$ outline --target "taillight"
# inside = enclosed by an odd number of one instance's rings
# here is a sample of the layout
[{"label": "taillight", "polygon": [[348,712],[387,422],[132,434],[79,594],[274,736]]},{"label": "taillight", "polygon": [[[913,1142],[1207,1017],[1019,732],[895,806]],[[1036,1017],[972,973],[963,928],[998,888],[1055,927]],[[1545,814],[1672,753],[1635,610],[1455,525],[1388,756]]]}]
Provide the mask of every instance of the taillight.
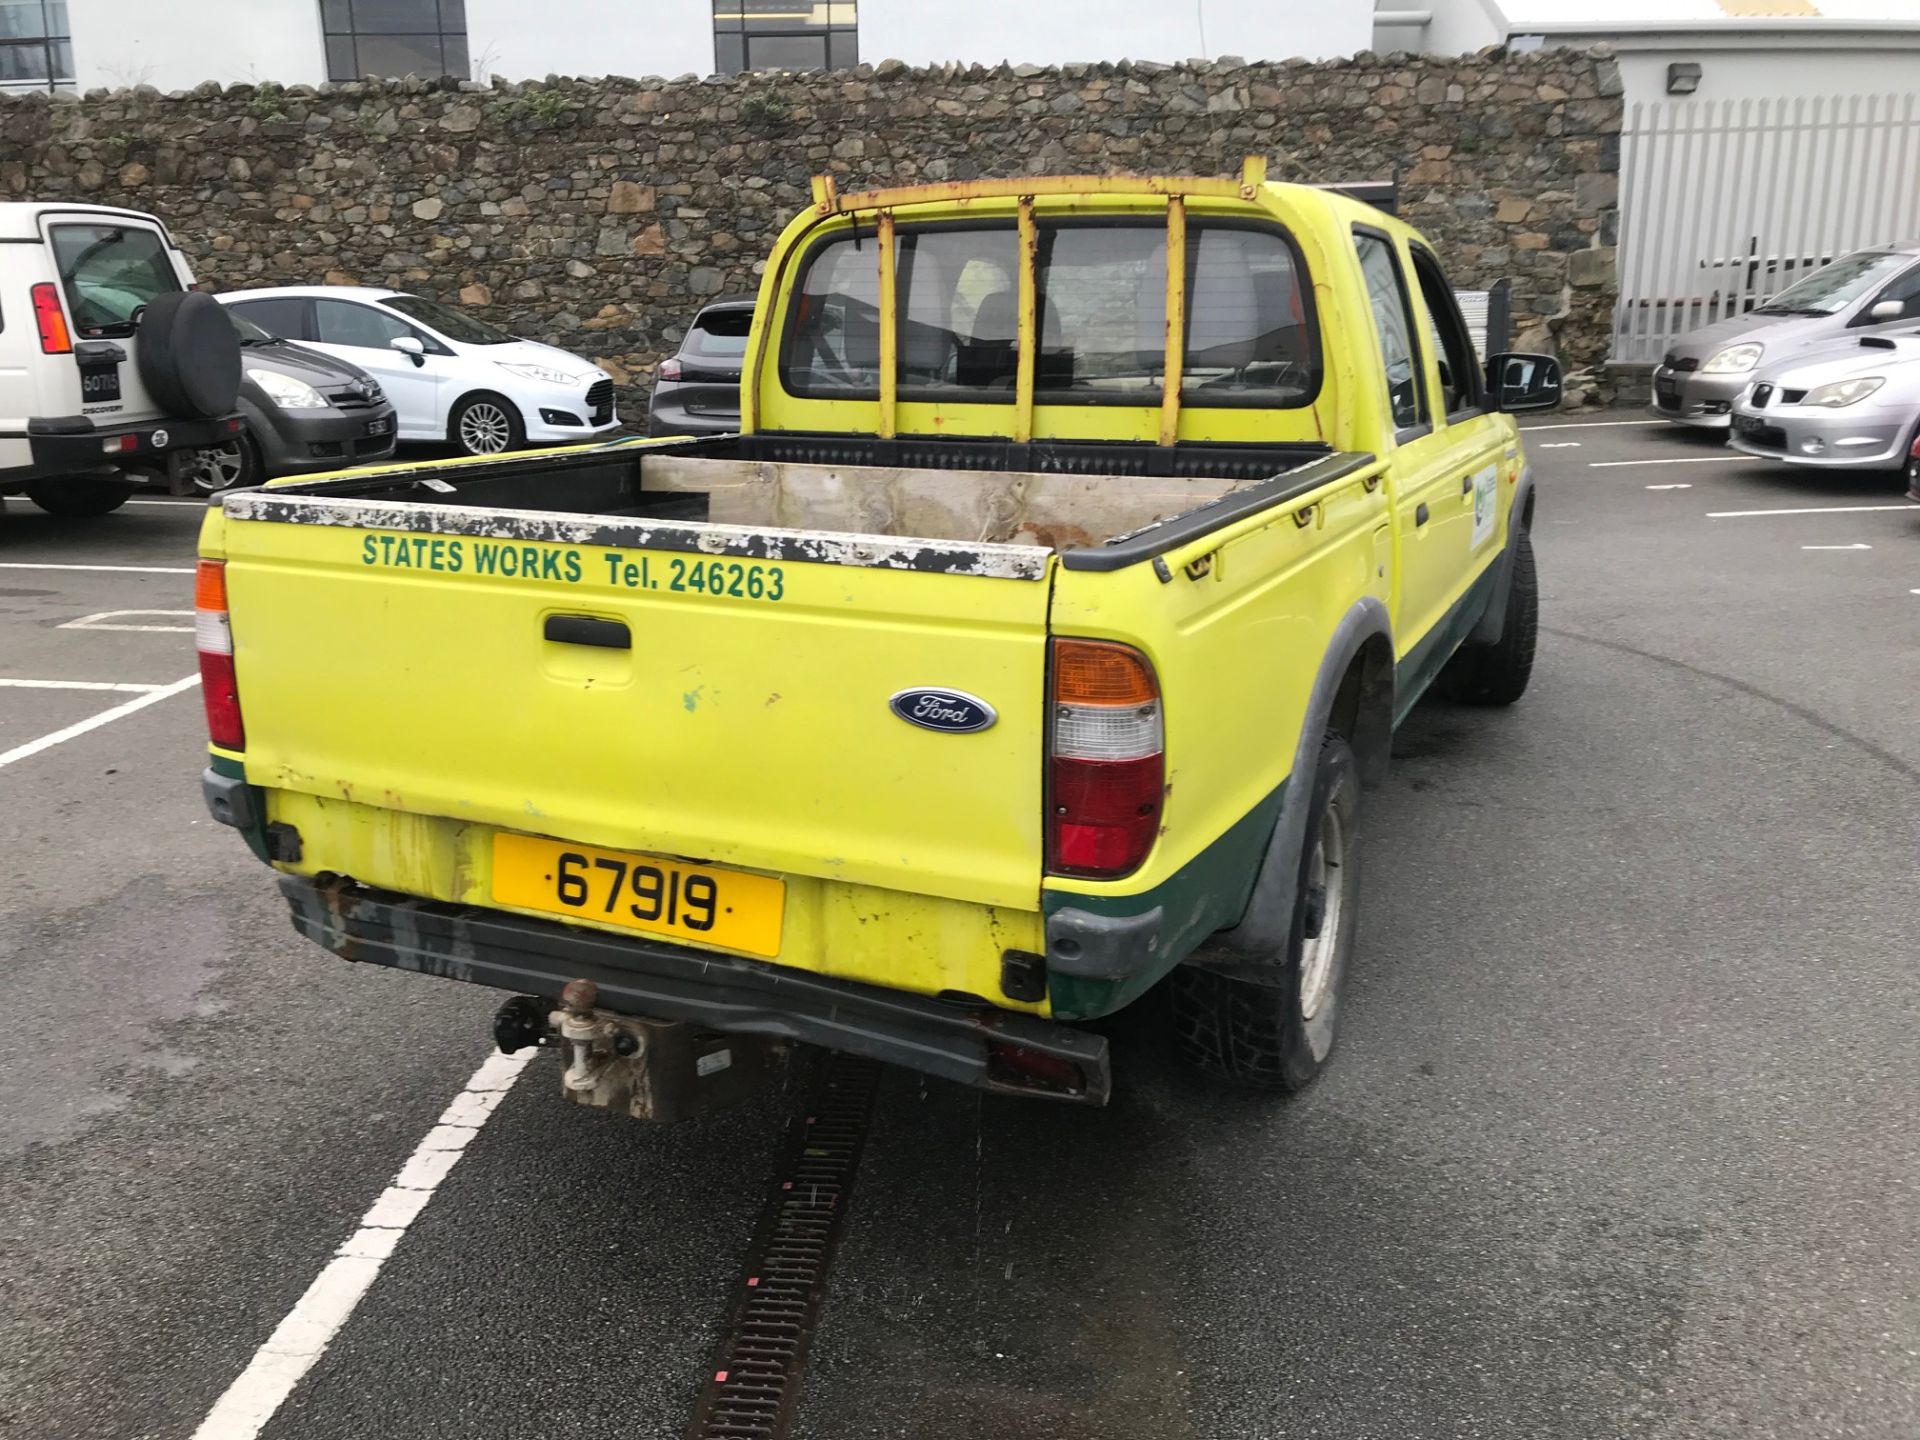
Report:
[{"label": "taillight", "polygon": [[70,353],[72,349],[71,339],[56,286],[48,281],[31,286],[31,301],[38,328],[41,350],[48,354]]},{"label": "taillight", "polygon": [[1053,643],[1048,788],[1048,870],[1054,874],[1113,879],[1137,869],[1151,850],[1158,831],[1164,790],[1164,731],[1158,682],[1146,657],[1131,647],[1109,642],[1057,638]]},{"label": "taillight", "polygon": [[683,369],[681,362],[676,358],[668,358],[660,362],[656,368],[656,378],[664,380],[676,381],[682,379]]},{"label": "taillight", "polygon": [[232,750],[244,750],[245,736],[238,695],[223,562],[202,560],[197,565],[195,591],[195,631],[203,695],[210,738],[215,745]]}]

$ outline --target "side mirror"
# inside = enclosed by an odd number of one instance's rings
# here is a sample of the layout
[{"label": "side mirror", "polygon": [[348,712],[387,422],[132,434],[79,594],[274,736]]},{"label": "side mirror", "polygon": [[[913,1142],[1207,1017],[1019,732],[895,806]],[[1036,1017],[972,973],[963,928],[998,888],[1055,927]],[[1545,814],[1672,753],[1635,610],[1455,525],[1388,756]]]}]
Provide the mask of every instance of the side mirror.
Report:
[{"label": "side mirror", "polygon": [[419,339],[411,336],[398,336],[391,339],[389,344],[392,349],[410,357],[416,367],[423,367],[425,363],[425,347]]},{"label": "side mirror", "polygon": [[1878,322],[1900,320],[1906,316],[1906,303],[1896,299],[1886,299],[1878,302],[1871,306],[1868,312],[1868,319]]},{"label": "side mirror", "polygon": [[1489,358],[1486,369],[1487,387],[1491,408],[1504,412],[1542,411],[1557,408],[1561,397],[1562,373],[1560,363],[1551,356],[1523,353],[1502,353]]}]

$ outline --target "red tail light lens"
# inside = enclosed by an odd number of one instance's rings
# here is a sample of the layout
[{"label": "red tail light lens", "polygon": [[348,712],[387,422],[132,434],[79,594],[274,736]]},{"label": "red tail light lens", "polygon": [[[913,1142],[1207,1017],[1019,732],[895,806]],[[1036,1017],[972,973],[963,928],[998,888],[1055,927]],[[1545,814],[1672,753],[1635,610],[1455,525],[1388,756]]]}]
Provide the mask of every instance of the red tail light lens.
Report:
[{"label": "red tail light lens", "polygon": [[1051,719],[1049,727],[1048,872],[1090,878],[1118,878],[1143,864],[1157,837],[1164,793],[1164,732],[1157,679],[1147,659],[1132,647],[1106,642],[1061,639],[1054,642]]},{"label": "red tail light lens", "polygon": [[31,286],[31,301],[37,324],[42,352],[49,354],[70,353],[72,349],[71,339],[56,286],[48,281]]},{"label": "red tail light lens", "polygon": [[195,591],[195,629],[204,703],[211,742],[224,749],[241,750],[245,748],[245,735],[238,695],[223,562],[202,560],[197,567]]},{"label": "red tail light lens", "polygon": [[681,362],[676,358],[670,358],[660,361],[656,370],[656,379],[675,381],[682,379],[683,369]]}]

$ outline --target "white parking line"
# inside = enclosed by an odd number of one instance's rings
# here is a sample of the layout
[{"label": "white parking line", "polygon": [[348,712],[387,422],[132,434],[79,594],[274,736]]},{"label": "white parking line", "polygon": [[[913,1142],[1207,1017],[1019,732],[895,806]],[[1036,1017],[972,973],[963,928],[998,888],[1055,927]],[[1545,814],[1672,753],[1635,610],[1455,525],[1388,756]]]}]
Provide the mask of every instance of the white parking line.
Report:
[{"label": "white parking line", "polygon": [[365,1215],[354,1235],[344,1243],[194,1432],[193,1440],[254,1440],[350,1317],[407,1230],[460,1159],[465,1148],[493,1114],[536,1050],[528,1047],[512,1055],[490,1054]]},{"label": "white parking line", "polygon": [[0,678],[0,688],[11,688],[144,693],[160,690],[162,686],[151,684],[62,680],[45,680]]},{"label": "white parking line", "polygon": [[151,633],[194,633],[194,625],[170,625],[107,623],[119,617],[136,616],[154,616],[191,619],[195,613],[190,610],[170,610],[141,609],[100,612],[63,623],[55,628],[68,629]]},{"label": "white parking line", "polygon": [[1704,463],[1745,463],[1749,458],[1742,455],[1670,458],[1600,462],[1588,462],[1588,468],[1616,468],[1642,466]]},{"label": "white parking line", "polygon": [[1804,545],[1800,547],[1803,551],[1863,551],[1872,550],[1872,545],[1857,542],[1852,544],[1838,545]]},{"label": "white parking line", "polygon": [[170,567],[24,562],[0,562],[0,569],[167,574],[192,575],[196,572],[190,567]]},{"label": "white parking line", "polygon": [[1692,488],[1691,483],[1664,483],[1660,484],[1649,484],[1645,488],[1651,491],[1660,491],[1683,490]]},{"label": "white parking line", "polygon": [[1727,512],[1707,512],[1707,518],[1742,518],[1760,516],[1821,514],[1834,513],[1859,513],[1905,511],[1920,513],[1920,508],[1909,502],[1895,505],[1869,505],[1768,509]]},{"label": "white parking line", "polygon": [[1631,426],[1662,426],[1670,422],[1650,418],[1646,419],[1599,422],[1575,422],[1521,427],[1524,434],[1553,430],[1562,430],[1596,428],[1611,428]]},{"label": "white parking line", "polygon": [[103,726],[198,685],[201,679],[197,673],[165,686],[161,686],[113,708],[41,737],[0,753],[0,769]]},{"label": "white parking line", "polygon": [[206,508],[207,500],[191,497],[181,497],[172,499],[148,498],[129,498],[123,504],[182,508],[189,507]]},{"label": "white parking line", "polygon": [[1581,442],[1543,442],[1533,448],[1543,451],[1548,450],[1555,450],[1563,448],[1582,448]]}]

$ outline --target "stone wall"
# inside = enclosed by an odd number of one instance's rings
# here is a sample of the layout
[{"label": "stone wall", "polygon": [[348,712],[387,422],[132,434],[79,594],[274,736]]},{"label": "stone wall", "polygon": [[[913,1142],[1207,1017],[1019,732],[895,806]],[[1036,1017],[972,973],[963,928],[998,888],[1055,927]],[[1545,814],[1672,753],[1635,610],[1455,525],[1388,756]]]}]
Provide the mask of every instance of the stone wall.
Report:
[{"label": "stone wall", "polygon": [[1473,290],[1511,274],[1519,342],[1558,351],[1577,377],[1604,361],[1611,304],[1621,99],[1616,64],[1600,50],[1438,59],[1400,55],[1322,62],[908,68],[893,61],[842,73],[719,78],[567,80],[489,88],[408,80],[290,88],[244,85],[163,95],[149,88],[75,97],[36,94],[0,99],[0,199],[77,199],[151,210],[168,220],[202,278],[218,288],[322,282],[389,284],[472,306],[506,328],[595,358],[625,387],[627,416],[639,418],[652,365],[675,348],[689,311],[708,296],[749,291],[782,224],[807,203],[812,173],[836,172],[842,188],[1025,172],[1236,173],[1244,153],[1267,154],[1276,180],[1400,179],[1403,213],[1435,241],[1456,285]]}]

